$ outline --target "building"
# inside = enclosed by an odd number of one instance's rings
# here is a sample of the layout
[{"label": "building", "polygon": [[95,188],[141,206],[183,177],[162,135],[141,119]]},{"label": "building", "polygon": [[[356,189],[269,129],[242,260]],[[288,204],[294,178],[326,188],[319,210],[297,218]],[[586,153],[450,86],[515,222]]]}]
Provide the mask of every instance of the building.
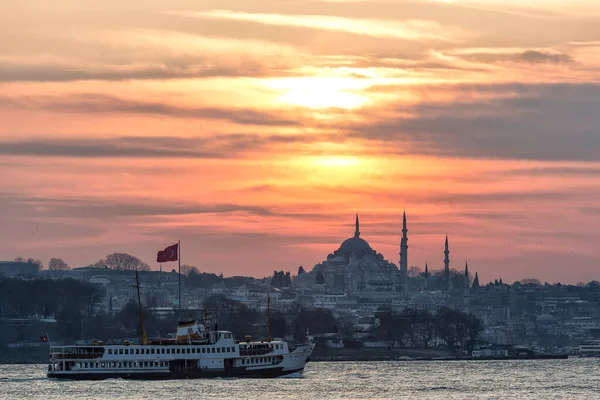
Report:
[{"label": "building", "polygon": [[20,276],[29,278],[37,275],[39,271],[39,266],[36,264],[27,262],[7,261],[0,261],[0,276],[15,277]]},{"label": "building", "polygon": [[373,249],[367,241],[360,237],[360,229],[358,213],[356,219],[354,236],[343,241],[339,248],[328,255],[326,260],[314,266],[311,272],[300,275],[295,279],[294,284],[298,286],[312,287],[311,284],[319,284],[316,279],[317,275],[322,275],[326,289],[335,292],[351,294],[360,293],[383,297],[402,293],[404,280],[397,266],[384,258],[382,254]]}]

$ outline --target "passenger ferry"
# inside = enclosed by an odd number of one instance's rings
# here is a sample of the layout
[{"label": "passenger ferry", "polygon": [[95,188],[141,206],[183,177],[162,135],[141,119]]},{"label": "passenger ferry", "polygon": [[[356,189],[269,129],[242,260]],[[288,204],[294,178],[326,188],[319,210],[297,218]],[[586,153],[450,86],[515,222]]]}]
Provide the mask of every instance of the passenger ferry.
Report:
[{"label": "passenger ferry", "polygon": [[[127,341],[119,345],[106,345],[100,341],[92,341],[91,345],[61,346],[51,346],[47,377],[52,378],[86,380],[101,380],[109,378],[139,379],[150,380],[225,377],[259,377],[269,378],[302,373],[315,345],[311,343],[293,346],[282,340],[253,340],[249,335],[242,341],[236,341],[230,331],[211,330],[207,319],[202,323],[191,321],[179,323],[175,339],[163,339],[148,341],[145,334],[140,304],[140,314],[141,339],[140,344],[132,344]],[[138,280],[138,302],[140,297]]]},{"label": "passenger ferry", "polygon": [[600,357],[600,340],[593,340],[585,343],[579,347],[579,355],[582,357]]}]

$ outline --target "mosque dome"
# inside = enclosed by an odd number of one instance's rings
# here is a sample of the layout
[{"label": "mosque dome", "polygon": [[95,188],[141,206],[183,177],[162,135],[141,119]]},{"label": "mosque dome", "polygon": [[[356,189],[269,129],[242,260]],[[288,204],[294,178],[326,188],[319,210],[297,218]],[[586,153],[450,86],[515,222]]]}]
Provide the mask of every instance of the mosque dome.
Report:
[{"label": "mosque dome", "polygon": [[321,284],[316,284],[312,286],[311,291],[317,293],[324,293],[325,291],[325,286]]},{"label": "mosque dome", "polygon": [[356,216],[355,231],[354,236],[346,240],[342,243],[340,247],[334,254],[345,257],[345,258],[349,259],[352,254],[359,259],[363,258],[366,254],[373,254],[374,252],[368,242],[361,238],[360,239],[360,235],[358,215]]},{"label": "mosque dome", "polygon": [[420,292],[411,298],[410,305],[415,306],[430,306],[434,304],[432,298],[428,293],[424,292]]},{"label": "mosque dome", "polygon": [[537,316],[536,322],[539,324],[548,324],[553,323],[556,321],[555,317],[549,314],[543,314],[538,317]]},{"label": "mosque dome", "polygon": [[363,257],[368,254],[372,254],[373,251],[367,241],[357,236],[347,239],[343,242],[338,250],[338,254],[349,258],[352,253],[359,259]]}]

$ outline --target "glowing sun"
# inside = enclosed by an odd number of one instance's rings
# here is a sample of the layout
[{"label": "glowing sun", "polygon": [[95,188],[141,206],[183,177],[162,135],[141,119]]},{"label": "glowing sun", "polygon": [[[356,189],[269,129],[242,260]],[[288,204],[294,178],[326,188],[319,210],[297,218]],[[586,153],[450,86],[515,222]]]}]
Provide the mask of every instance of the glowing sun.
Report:
[{"label": "glowing sun", "polygon": [[273,80],[267,85],[282,92],[278,100],[283,103],[309,108],[336,108],[351,109],[361,107],[370,100],[366,97],[358,93],[370,85],[363,80],[343,77],[303,77],[301,78],[285,78]]}]

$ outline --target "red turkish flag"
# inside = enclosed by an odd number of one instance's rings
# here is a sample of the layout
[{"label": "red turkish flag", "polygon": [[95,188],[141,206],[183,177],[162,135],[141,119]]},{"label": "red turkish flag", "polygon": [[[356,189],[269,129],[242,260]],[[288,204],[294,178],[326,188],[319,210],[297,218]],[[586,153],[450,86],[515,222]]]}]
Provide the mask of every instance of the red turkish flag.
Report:
[{"label": "red turkish flag", "polygon": [[164,250],[163,251],[159,251],[157,255],[157,262],[162,263],[162,262],[177,261],[178,259],[178,244],[175,244],[168,247]]},{"label": "red turkish flag", "polygon": [[45,342],[44,343],[48,341],[48,337],[45,335],[40,337],[41,342]]}]

